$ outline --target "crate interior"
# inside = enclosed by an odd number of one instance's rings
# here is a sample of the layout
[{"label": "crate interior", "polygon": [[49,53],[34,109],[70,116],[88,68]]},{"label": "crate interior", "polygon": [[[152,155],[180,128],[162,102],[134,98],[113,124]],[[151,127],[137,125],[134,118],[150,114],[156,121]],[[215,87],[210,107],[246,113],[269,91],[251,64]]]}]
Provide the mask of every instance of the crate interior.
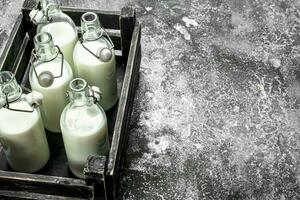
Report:
[{"label": "crate interior", "polygon": [[[9,59],[2,70],[9,70],[15,72],[17,81],[24,86],[30,88],[28,77],[29,67],[28,63],[30,57],[30,53],[33,47],[33,39],[36,29],[30,22],[28,16],[28,10],[23,10],[24,16],[21,20],[20,27],[16,34],[16,42],[12,45],[21,50],[15,54],[15,60]],[[50,158],[46,166],[38,172],[34,173],[37,174],[55,176],[76,178],[69,170],[61,133],[53,133],[46,130],[50,151]],[[112,20],[113,26],[104,28],[112,28],[107,31],[115,45],[115,50],[120,53],[116,57],[117,68],[118,96],[120,96],[121,91],[124,79],[125,69],[123,65],[120,52],[121,50],[120,43],[121,45],[120,30],[116,29],[120,26],[117,24],[118,20],[117,15],[112,15],[111,18],[107,18],[107,20]],[[119,102],[115,106],[106,113],[108,121],[110,144],[112,140]],[[75,22],[76,26],[80,26],[80,17],[85,11],[66,11],[66,12]],[[12,171],[8,164],[3,151],[0,151],[0,170]],[[103,16],[98,17],[103,20]],[[106,20],[103,24],[107,24]]]}]

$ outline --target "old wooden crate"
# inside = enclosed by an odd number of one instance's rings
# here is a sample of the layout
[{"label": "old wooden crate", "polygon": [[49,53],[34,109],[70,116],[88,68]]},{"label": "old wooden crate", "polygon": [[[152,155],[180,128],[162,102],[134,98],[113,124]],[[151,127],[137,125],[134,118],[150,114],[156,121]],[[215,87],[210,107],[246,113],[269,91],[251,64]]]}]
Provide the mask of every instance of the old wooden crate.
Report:
[{"label": "old wooden crate", "polygon": [[[72,175],[68,168],[68,166],[61,135],[47,132],[47,136],[50,147],[51,155],[49,162],[42,170],[34,174],[21,173],[13,172],[7,163],[4,153],[0,147],[0,199],[117,199],[118,186],[127,139],[129,123],[134,96],[139,76],[139,68],[141,55],[140,40],[140,25],[136,18],[134,9],[130,7],[125,7],[119,12],[69,8],[63,7],[64,12],[70,16],[79,27],[80,23],[80,18],[83,13],[90,11],[97,13],[103,26],[108,32],[114,43],[117,56],[117,64],[119,103],[107,113],[111,146],[110,152],[108,157],[102,156],[92,156],[88,159],[85,171],[86,176],[85,180],[79,179]],[[28,15],[33,6],[25,2],[23,9],[17,20],[0,59],[0,71],[7,70],[11,71],[15,74],[17,81],[25,87],[30,88],[28,81],[29,62],[31,49],[33,48],[33,39],[35,32],[35,27],[30,23]]]}]

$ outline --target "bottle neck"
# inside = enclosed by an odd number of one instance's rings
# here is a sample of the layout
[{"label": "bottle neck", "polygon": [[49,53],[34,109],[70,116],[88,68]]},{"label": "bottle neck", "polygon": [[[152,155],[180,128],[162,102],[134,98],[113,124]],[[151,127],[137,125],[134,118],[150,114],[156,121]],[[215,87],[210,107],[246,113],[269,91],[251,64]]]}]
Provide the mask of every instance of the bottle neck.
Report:
[{"label": "bottle neck", "polygon": [[19,99],[22,94],[22,90],[18,83],[17,82],[14,76],[11,72],[7,71],[4,71],[0,72],[0,94],[1,98],[7,98],[8,102],[12,102],[18,99]]},{"label": "bottle neck", "polygon": [[60,6],[61,3],[60,0],[42,0],[41,2],[41,6],[44,11],[48,14],[50,15],[58,12],[61,11]]},{"label": "bottle neck", "polygon": [[98,16],[94,13],[92,12],[88,12],[84,14],[83,14],[81,18],[81,22],[82,38],[85,41],[91,41],[99,39],[102,35],[103,33]]},{"label": "bottle neck", "polygon": [[74,78],[70,83],[68,93],[70,101],[71,104],[75,106],[89,106],[93,104],[93,100],[92,99],[89,95],[89,88],[85,80],[80,78]]},{"label": "bottle neck", "polygon": [[48,61],[53,59],[57,56],[58,52],[58,51],[54,46],[52,38],[50,34],[45,32],[41,32],[36,35],[34,39],[35,51],[36,54],[39,60],[44,61]]}]

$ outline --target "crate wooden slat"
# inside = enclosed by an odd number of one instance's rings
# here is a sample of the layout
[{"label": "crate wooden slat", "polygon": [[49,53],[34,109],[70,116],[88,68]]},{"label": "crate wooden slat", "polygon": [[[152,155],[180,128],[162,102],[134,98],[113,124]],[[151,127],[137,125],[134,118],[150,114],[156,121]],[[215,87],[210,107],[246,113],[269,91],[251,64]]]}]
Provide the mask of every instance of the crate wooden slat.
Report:
[{"label": "crate wooden slat", "polygon": [[0,194],[4,196],[3,192],[6,190],[8,191],[12,189],[16,191],[20,191],[24,190],[29,193],[34,193],[38,190],[40,194],[48,195],[55,194],[55,196],[67,196],[71,198],[75,198],[79,197],[87,199],[92,199],[94,196],[94,188],[86,184],[84,180],[68,178],[60,177],[48,176],[32,174],[23,173],[19,173],[4,171],[0,171],[0,189],[3,190]]}]

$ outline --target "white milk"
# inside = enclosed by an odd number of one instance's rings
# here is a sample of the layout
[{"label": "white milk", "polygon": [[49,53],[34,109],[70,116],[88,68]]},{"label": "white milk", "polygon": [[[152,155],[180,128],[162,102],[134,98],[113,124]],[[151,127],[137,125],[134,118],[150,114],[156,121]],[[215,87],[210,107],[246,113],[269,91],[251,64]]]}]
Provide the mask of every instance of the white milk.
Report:
[{"label": "white milk", "polygon": [[70,103],[65,109],[61,117],[61,126],[64,144],[70,168],[73,174],[80,178],[84,178],[83,171],[89,155],[108,155],[109,146],[107,121],[104,112],[99,111],[99,107],[95,104],[89,107],[84,106],[82,107],[74,107],[71,109],[69,109]]},{"label": "white milk", "polygon": [[39,32],[47,32],[51,34],[54,44],[59,46],[65,58],[71,66],[74,74],[76,74],[76,73],[73,62],[73,52],[75,45],[78,40],[78,38],[77,34],[69,23],[65,22],[53,22],[55,23],[50,23],[42,27],[41,31]]},{"label": "white milk", "polygon": [[[30,78],[30,82],[32,89],[39,92],[43,94],[44,98],[43,99],[43,103],[41,107],[41,112],[44,125],[46,129],[52,132],[60,132],[60,116],[64,108],[68,102],[66,97],[66,93],[68,86],[70,82],[73,78],[73,74],[70,65],[66,62],[64,62],[63,72],[63,76],[59,78],[55,78],[53,84],[49,87],[43,87],[39,85],[38,80],[36,76],[32,71],[33,69],[31,67]],[[48,71],[52,72],[54,76],[60,75],[61,65],[61,59],[56,59],[50,62],[45,62],[35,67],[38,75],[44,71]]]},{"label": "white milk", "polygon": [[[16,111],[11,111],[5,108],[0,108],[0,140],[2,144],[8,161],[10,165],[15,171],[26,172],[30,173],[35,172],[42,168],[47,162],[49,158],[49,150],[48,145],[39,111],[36,108],[35,111],[31,113],[20,112]],[[23,101],[19,101],[21,102],[10,103],[11,108],[26,110],[32,110],[28,103]]]},{"label": "white milk", "polygon": [[[100,88],[102,92],[102,98],[100,104],[104,110],[108,110],[113,107],[116,103],[118,98],[117,93],[116,64],[114,50],[113,52],[112,59],[108,62],[103,62],[98,59],[90,53],[84,48],[80,42],[77,42],[76,46],[75,46],[73,55],[75,68],[77,69],[78,76],[86,80],[88,84],[92,86],[94,85]],[[100,47],[107,47],[107,44],[102,41],[97,40],[97,41],[84,42],[84,45],[91,51],[95,54]]]}]

